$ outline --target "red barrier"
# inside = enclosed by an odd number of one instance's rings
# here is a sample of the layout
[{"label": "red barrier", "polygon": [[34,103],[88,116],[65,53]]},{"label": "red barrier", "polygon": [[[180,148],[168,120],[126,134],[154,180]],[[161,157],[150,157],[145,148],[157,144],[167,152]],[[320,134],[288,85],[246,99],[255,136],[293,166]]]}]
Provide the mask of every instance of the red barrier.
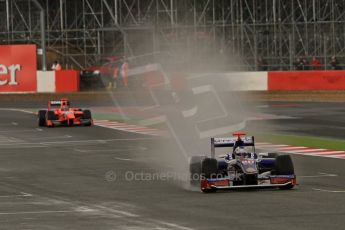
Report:
[{"label": "red barrier", "polygon": [[345,90],[345,71],[287,71],[285,72],[268,72],[268,90]]},{"label": "red barrier", "polygon": [[36,70],[37,72],[36,53],[36,45],[0,45],[0,92],[35,92],[37,89]]},{"label": "red barrier", "polygon": [[63,70],[59,71],[55,71],[55,78],[56,92],[75,92],[79,91],[80,87],[80,79],[79,72],[74,70]]}]

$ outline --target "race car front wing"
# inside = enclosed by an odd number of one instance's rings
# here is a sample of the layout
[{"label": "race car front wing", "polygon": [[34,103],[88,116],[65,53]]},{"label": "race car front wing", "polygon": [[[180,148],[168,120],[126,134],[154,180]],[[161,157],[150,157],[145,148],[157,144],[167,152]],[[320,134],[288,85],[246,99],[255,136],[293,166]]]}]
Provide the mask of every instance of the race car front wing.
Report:
[{"label": "race car front wing", "polygon": [[221,178],[213,179],[203,178],[201,181],[201,189],[202,191],[213,190],[225,190],[240,189],[261,188],[282,188],[290,186],[294,186],[297,185],[296,176],[294,175],[273,175],[275,176],[270,176],[264,180],[260,180],[258,184],[254,185],[234,185],[234,181],[231,180],[227,178]]},{"label": "race car front wing", "polygon": [[[64,125],[68,124],[67,120],[48,120],[47,122],[47,126],[55,126]],[[86,125],[91,123],[92,124],[93,124],[93,120],[91,119],[79,119],[81,120],[74,119],[73,121],[73,125]]]}]

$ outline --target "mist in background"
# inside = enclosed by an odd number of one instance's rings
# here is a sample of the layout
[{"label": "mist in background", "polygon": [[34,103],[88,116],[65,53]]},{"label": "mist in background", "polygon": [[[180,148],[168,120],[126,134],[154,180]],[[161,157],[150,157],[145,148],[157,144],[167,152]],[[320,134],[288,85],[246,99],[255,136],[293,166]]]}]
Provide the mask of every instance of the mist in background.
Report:
[{"label": "mist in background", "polygon": [[[175,52],[157,55],[153,58],[133,57],[127,57],[130,68],[129,80],[130,84],[128,88],[109,91],[109,94],[112,98],[114,106],[119,109],[123,119],[127,120],[131,118],[124,109],[127,105],[138,108],[138,113],[151,114],[135,123],[165,130],[167,134],[150,147],[150,166],[162,172],[169,172],[184,176],[174,181],[188,189],[189,157],[194,156],[210,156],[210,138],[215,136],[230,137],[235,131],[248,131],[247,122],[255,111],[244,91],[238,91],[238,86],[228,78],[224,76],[224,72],[237,71],[241,69],[230,70],[229,66],[241,66],[240,57],[224,55],[224,51],[218,49],[214,50],[204,46],[196,47],[192,50],[199,50],[197,55],[184,48],[186,43],[172,48]],[[127,95],[119,100],[116,95],[120,93]],[[165,58],[157,59],[161,55]]]}]

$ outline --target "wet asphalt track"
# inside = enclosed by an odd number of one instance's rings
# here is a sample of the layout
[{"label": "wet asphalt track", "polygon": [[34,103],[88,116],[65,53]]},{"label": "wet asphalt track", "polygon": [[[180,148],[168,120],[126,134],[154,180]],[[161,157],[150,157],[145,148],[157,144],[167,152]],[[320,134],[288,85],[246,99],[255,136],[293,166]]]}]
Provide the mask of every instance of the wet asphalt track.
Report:
[{"label": "wet asphalt track", "polygon": [[[264,124],[266,129],[274,130],[276,132],[291,134],[295,134],[312,136],[330,138],[345,139],[345,103],[301,103],[271,102],[269,103],[262,103],[259,109],[262,112],[276,115],[280,115],[289,117],[292,119],[282,119],[272,120],[269,122]],[[259,122],[255,122],[251,125],[263,125]]]},{"label": "wet asphalt track", "polygon": [[[138,181],[123,178],[126,172],[143,173],[157,173],[152,167],[152,156],[151,147],[157,143],[158,139],[138,134],[132,134],[98,127],[48,128],[37,129],[35,116],[19,112],[0,111],[0,229],[87,229],[218,229],[344,229],[345,221],[345,160],[300,156],[293,156],[296,171],[299,177],[300,187],[290,191],[268,190],[231,192],[212,194],[203,194],[199,192],[186,190],[170,180]],[[311,126],[314,131],[319,130],[326,136],[340,137],[345,118],[339,118],[343,111],[341,106],[307,104],[299,107],[277,107],[263,108],[265,112],[310,118],[314,118],[314,124],[296,120],[280,120],[273,124],[287,132],[296,132],[298,128]],[[301,133],[313,132],[302,128]],[[320,115],[321,111],[326,111],[326,117]],[[321,128],[315,124],[322,121]]]}]

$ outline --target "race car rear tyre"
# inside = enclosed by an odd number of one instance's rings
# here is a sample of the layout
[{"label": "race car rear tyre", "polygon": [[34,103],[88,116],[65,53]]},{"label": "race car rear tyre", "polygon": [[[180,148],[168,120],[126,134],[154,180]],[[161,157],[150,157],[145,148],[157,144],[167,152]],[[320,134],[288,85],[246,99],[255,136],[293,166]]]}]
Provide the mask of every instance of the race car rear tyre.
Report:
[{"label": "race car rear tyre", "polygon": [[201,166],[202,175],[206,177],[204,178],[213,178],[217,176],[218,170],[218,163],[216,159],[210,158],[207,158],[203,159]]},{"label": "race car rear tyre", "polygon": [[41,127],[46,125],[46,115],[47,111],[45,110],[39,110],[38,113],[38,125]]},{"label": "race car rear tyre", "polygon": [[205,157],[203,156],[192,156],[189,161],[190,180],[190,181],[192,185],[199,185],[201,173],[202,162]]},{"label": "race car rear tyre", "polygon": [[83,113],[83,119],[92,119],[92,115],[90,110],[84,110]]}]

